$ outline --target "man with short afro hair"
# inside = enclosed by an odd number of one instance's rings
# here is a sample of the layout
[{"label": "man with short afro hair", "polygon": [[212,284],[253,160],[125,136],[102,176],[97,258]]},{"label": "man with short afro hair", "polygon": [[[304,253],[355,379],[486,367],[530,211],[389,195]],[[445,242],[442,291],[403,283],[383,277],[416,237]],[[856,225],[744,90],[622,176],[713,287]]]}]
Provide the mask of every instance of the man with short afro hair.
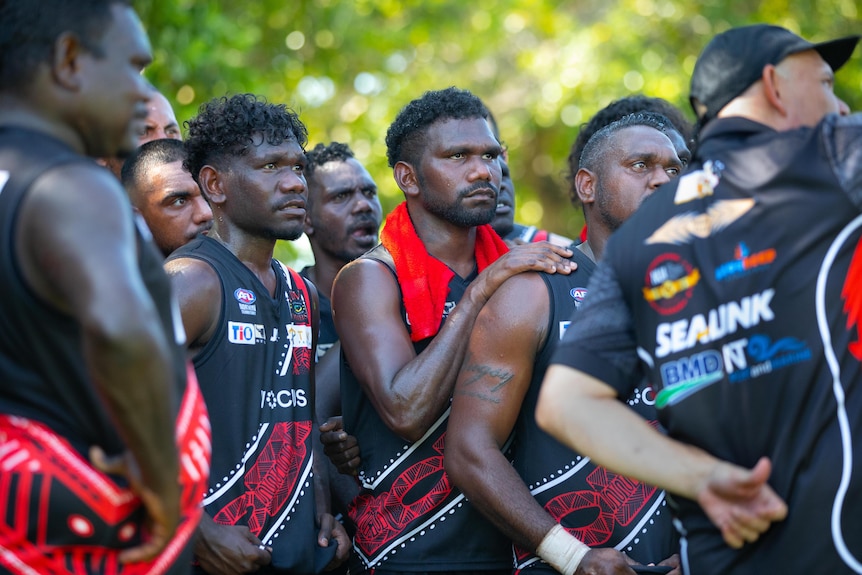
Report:
[{"label": "man with short afro hair", "polygon": [[186,164],[213,209],[213,225],[208,235],[199,237],[175,251],[164,265],[174,282],[187,335],[187,343],[211,415],[213,439],[212,480],[203,500],[205,513],[198,531],[196,573],[313,573],[342,563],[349,551],[349,537],[329,512],[328,504],[326,475],[316,439],[313,352],[318,334],[318,301],[315,286],[273,258],[276,240],[295,240],[303,233],[307,192],[304,174],[306,129],[294,111],[248,93],[213,100],[201,106],[199,114],[187,123]]},{"label": "man with short afro hair", "polygon": [[350,515],[357,528],[354,545],[357,562],[350,572],[384,574],[418,572],[510,573],[510,543],[453,488],[443,468],[444,441],[450,398],[469,335],[478,312],[501,283],[511,275],[527,270],[570,271],[565,256],[572,252],[543,242],[508,249],[489,224],[495,212],[502,171],[497,157],[503,152],[487,121],[488,112],[478,97],[467,91],[449,88],[426,93],[403,108],[387,133],[388,159],[406,200],[388,215],[381,236],[382,244],[342,268],[333,285],[333,312],[342,347],[342,400],[345,431],[356,436],[363,451],[358,473],[363,491],[354,499]]}]

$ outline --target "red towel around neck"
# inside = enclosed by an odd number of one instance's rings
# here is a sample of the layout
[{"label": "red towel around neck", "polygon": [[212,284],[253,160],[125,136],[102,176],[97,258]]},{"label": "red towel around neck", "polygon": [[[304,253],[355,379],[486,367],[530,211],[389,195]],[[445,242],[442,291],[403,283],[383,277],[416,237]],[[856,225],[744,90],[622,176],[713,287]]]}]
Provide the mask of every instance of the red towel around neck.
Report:
[{"label": "red towel around neck", "polygon": [[[439,330],[450,281],[455,274],[447,265],[429,254],[417,234],[407,209],[406,202],[402,202],[387,216],[381,235],[381,243],[392,256],[410,326],[411,340],[417,342],[435,335]],[[475,257],[479,273],[509,250],[489,224],[476,227]]]}]

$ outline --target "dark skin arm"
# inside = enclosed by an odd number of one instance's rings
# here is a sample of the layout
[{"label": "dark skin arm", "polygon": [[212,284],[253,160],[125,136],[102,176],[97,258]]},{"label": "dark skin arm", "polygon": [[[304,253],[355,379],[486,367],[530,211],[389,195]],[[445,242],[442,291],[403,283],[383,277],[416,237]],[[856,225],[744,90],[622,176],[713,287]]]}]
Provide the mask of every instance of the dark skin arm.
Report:
[{"label": "dark skin arm", "polygon": [[[75,165],[56,168],[39,179],[22,204],[16,236],[16,255],[26,282],[46,303],[75,318],[80,325],[85,359],[91,377],[128,449],[130,464],[125,468],[146,509],[151,536],[147,542],[122,554],[121,561],[151,560],[163,549],[177,528],[180,507],[179,466],[174,434],[175,387],[169,341],[164,334],[154,303],[141,278],[131,210],[123,190],[109,172],[91,166]],[[102,452],[96,451],[93,463],[104,464]]]},{"label": "dark skin arm", "polygon": [[395,279],[381,262],[361,257],[342,268],[334,283],[332,303],[336,328],[341,336],[342,348],[359,381],[381,418],[392,431],[408,441],[414,442],[421,438],[448,405],[459,367],[464,357],[467,340],[478,312],[495,290],[509,277],[527,270],[569,272],[562,261],[571,252],[545,243],[521,246],[507,253],[486,269],[470,284],[461,300],[430,344],[420,355],[416,354],[400,312],[401,293]]},{"label": "dark skin arm", "polygon": [[[461,489],[474,505],[516,544],[535,552],[556,521],[533,497],[517,472],[501,451],[515,424],[531,379],[536,356],[548,337],[549,296],[543,280],[537,274],[522,274],[507,280],[494,294],[478,315],[470,339],[466,358],[457,380],[447,430],[444,465],[454,484]],[[596,549],[587,552],[576,573],[616,574],[632,575],[625,555],[613,549]]]},{"label": "dark skin arm", "polygon": [[[221,283],[214,269],[208,264],[199,260],[184,258],[166,263],[165,267],[172,280],[174,289],[178,299],[190,350],[199,350],[210,340],[221,318],[220,304],[222,299]],[[253,572],[271,562],[271,548],[265,548],[260,540],[244,525],[222,525],[213,521],[205,512],[198,530],[195,554],[203,569],[214,575],[224,575]],[[315,492],[318,504],[319,540],[322,546],[327,546],[331,537],[335,538],[339,546],[333,565],[344,561],[349,551],[349,538],[341,525],[334,521],[329,513],[329,497],[319,498],[320,493],[328,494],[327,474],[320,469],[317,462],[324,459],[318,442],[314,442],[315,456]],[[309,286],[312,301],[313,335],[315,339],[319,317],[316,288]]]},{"label": "dark skin arm", "polygon": [[[189,347],[191,353],[203,347],[214,333],[221,314],[222,289],[220,281],[214,269],[205,262],[189,258],[184,258],[165,263],[165,268],[171,278],[174,291],[178,299]],[[244,525],[222,525],[215,522],[205,511],[198,527],[194,553],[203,570],[213,575],[232,575],[238,573],[250,573],[271,562],[271,549],[264,548],[261,541]]]}]

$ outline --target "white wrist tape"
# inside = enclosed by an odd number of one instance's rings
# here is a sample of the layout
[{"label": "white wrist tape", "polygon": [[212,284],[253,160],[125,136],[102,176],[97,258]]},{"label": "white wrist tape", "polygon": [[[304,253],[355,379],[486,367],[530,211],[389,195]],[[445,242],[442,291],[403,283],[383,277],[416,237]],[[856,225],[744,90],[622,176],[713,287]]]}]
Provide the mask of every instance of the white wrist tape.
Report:
[{"label": "white wrist tape", "polygon": [[557,570],[565,575],[573,575],[583,558],[590,548],[565,530],[560,524],[556,524],[546,535],[537,549],[537,555],[539,556]]}]

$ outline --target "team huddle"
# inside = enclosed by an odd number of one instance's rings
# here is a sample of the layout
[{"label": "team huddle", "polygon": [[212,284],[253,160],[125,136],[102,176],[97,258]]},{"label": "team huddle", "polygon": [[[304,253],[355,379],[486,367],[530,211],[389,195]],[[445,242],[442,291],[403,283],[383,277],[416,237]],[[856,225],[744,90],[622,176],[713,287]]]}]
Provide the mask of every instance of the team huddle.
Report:
[{"label": "team huddle", "polygon": [[[760,24],[728,29],[706,44],[692,72],[690,101],[696,124],[663,99],[631,94],[612,102],[581,127],[570,148],[566,181],[574,209],[582,209],[586,228],[577,240],[515,222],[515,180],[496,120],[479,96],[454,86],[425,92],[403,106],[385,133],[387,160],[404,201],[384,215],[374,179],[346,143],[308,145],[309,133],[296,111],[253,94],[226,95],[204,103],[182,131],[169,101],[140,74],[153,58],[147,34],[128,0],[0,0],[0,303],[0,572],[18,574],[356,574],[381,575],[555,573],[599,574],[862,573],[862,328],[862,119],[833,93],[834,74],[851,58],[860,36],[814,44],[779,26]],[[274,258],[276,244],[306,235],[315,263],[296,271]]]}]

